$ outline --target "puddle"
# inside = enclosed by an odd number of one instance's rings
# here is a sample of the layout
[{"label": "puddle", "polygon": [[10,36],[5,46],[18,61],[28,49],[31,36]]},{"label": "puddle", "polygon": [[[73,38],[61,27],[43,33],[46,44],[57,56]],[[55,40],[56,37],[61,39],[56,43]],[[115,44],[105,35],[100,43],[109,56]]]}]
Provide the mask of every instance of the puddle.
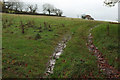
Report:
[{"label": "puddle", "polygon": [[51,59],[50,60],[48,64],[49,64],[47,68],[45,73],[45,77],[50,76],[48,75],[53,74],[54,67],[57,59],[59,59],[61,54],[62,54],[64,49],[65,49],[67,43],[71,38],[71,36],[70,35],[66,35],[62,40],[62,41],[58,43],[57,47],[56,47]]}]

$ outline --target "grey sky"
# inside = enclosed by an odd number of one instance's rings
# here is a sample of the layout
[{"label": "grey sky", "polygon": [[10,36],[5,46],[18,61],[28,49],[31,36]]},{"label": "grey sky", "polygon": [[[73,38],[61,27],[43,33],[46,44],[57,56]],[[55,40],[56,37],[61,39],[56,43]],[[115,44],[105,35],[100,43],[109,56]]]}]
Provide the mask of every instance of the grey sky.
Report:
[{"label": "grey sky", "polygon": [[57,8],[61,9],[64,13],[63,15],[68,17],[77,18],[77,15],[81,16],[79,15],[84,14],[88,14],[92,16],[94,18],[98,20],[117,20],[118,16],[118,4],[116,4],[116,6],[109,8],[111,7],[106,7],[103,2],[105,0],[20,0],[24,2],[34,4],[32,3],[37,4],[38,4],[39,10],[39,12],[42,12],[42,6],[44,3],[48,3],[52,4]]}]

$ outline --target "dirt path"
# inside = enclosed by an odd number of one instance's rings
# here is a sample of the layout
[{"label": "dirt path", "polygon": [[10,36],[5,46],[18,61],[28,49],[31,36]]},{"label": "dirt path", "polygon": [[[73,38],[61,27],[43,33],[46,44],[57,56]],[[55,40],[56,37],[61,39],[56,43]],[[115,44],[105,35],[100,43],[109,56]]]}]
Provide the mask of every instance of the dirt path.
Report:
[{"label": "dirt path", "polygon": [[[88,42],[86,44],[89,50],[89,51],[94,53],[94,57],[95,55],[98,61],[98,63],[99,71],[104,73],[105,74],[107,78],[120,78],[120,72],[119,72],[113,67],[108,64],[108,62],[103,55],[99,50],[93,43],[92,38],[93,40],[93,37],[91,33],[91,30],[94,28],[92,28],[88,31],[90,31],[90,33],[88,37]],[[96,27],[95,25],[94,29]]]},{"label": "dirt path", "polygon": [[55,50],[52,56],[51,57],[51,58],[48,64],[47,68],[45,72],[45,77],[44,75],[45,78],[49,76],[51,74],[53,74],[53,71],[56,61],[57,58],[58,60],[63,51],[66,46],[67,42],[71,39],[71,36],[69,35],[65,35],[63,39],[61,40],[63,41],[60,41],[55,49]]}]

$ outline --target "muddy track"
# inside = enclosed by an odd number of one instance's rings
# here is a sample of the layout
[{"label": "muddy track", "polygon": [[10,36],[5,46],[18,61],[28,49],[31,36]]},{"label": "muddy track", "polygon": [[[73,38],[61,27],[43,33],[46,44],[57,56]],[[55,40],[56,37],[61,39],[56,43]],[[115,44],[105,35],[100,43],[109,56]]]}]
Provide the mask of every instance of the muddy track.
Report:
[{"label": "muddy track", "polygon": [[106,75],[106,78],[120,78],[120,72],[119,72],[113,67],[108,64],[108,62],[103,55],[99,50],[93,43],[93,39],[92,41],[93,37],[91,33],[91,30],[96,27],[98,26],[96,26],[92,28],[88,31],[90,32],[88,36],[88,42],[86,44],[90,52],[93,52],[94,56],[96,56],[96,57],[98,61],[97,60],[98,63],[99,71]]},{"label": "muddy track", "polygon": [[68,35],[65,35],[63,39],[60,41],[55,49],[55,50],[52,56],[51,57],[51,58],[48,63],[47,68],[44,75],[44,78],[49,77],[50,74],[53,74],[54,67],[57,59],[59,59],[60,56],[65,48],[67,43],[71,38],[71,36],[67,34]]}]

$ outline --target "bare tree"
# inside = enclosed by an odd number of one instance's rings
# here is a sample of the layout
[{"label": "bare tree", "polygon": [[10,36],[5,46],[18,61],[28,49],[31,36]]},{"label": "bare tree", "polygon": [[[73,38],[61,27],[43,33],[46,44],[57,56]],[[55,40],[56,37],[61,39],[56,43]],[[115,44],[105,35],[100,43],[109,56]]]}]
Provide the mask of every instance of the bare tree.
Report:
[{"label": "bare tree", "polygon": [[22,11],[23,9],[23,3],[18,1],[16,2],[14,2],[14,4],[13,9],[17,11]]},{"label": "bare tree", "polygon": [[34,5],[28,5],[28,9],[29,9],[31,13],[35,13],[37,10],[38,8],[36,3],[35,7]]},{"label": "bare tree", "polygon": [[5,2],[4,0],[4,2],[5,8],[8,9],[14,10],[17,11],[22,11],[23,9],[23,5],[24,7],[23,2],[20,2],[20,0],[9,0]]},{"label": "bare tree", "polygon": [[25,11],[28,12],[29,10],[28,6],[27,8],[26,6]]},{"label": "bare tree", "polygon": [[55,8],[54,11],[57,16],[62,16],[63,13],[62,10]]},{"label": "bare tree", "polygon": [[44,13],[48,12],[50,16],[50,12],[51,14],[54,10],[54,6],[50,4],[46,3],[47,4],[43,4],[43,9]]},{"label": "bare tree", "polygon": [[5,3],[5,8],[9,9],[13,9],[14,4],[14,0],[8,0],[8,1],[3,3]]},{"label": "bare tree", "polygon": [[120,0],[105,0],[104,3],[106,6],[111,6],[109,7],[115,6],[116,3],[120,2]]},{"label": "bare tree", "polygon": [[21,11],[22,12],[24,8],[24,3],[22,2],[20,2],[19,9],[18,7],[19,11]]},{"label": "bare tree", "polygon": [[24,6],[24,3],[17,0],[18,1],[14,2],[14,10],[19,11],[23,12],[22,11]]},{"label": "bare tree", "polygon": [[37,10],[38,9],[37,5],[37,3],[33,9],[33,13],[35,13]]}]

